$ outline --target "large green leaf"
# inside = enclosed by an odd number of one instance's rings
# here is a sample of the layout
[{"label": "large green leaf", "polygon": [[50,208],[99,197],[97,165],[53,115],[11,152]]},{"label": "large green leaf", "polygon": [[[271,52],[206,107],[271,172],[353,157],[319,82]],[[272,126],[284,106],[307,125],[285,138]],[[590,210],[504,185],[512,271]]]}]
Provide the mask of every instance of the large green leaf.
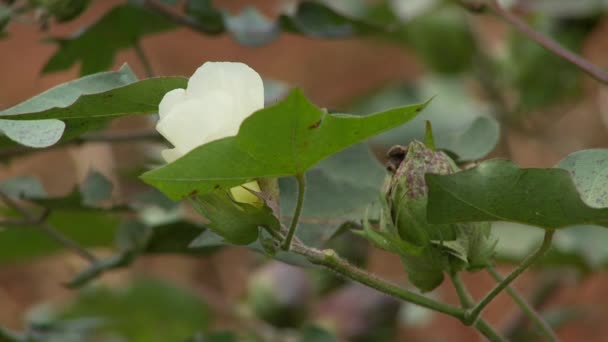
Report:
[{"label": "large green leaf", "polygon": [[414,140],[424,141],[425,127],[425,122],[429,120],[432,124],[437,148],[447,150],[457,155],[459,160],[474,160],[482,158],[492,151],[498,142],[500,129],[498,123],[491,115],[488,106],[474,99],[462,86],[463,79],[456,77],[430,77],[413,84],[387,87],[355,102],[353,106],[355,113],[363,113],[383,110],[404,102],[414,102],[436,96],[424,111],[409,124],[382,134],[372,139],[372,143],[386,149],[394,145],[405,145]]},{"label": "large green leaf", "polygon": [[586,204],[595,208],[608,208],[608,149],[593,149],[579,151],[571,154],[562,160],[556,167],[567,170],[571,173],[574,182],[581,195],[581,197]]},{"label": "large green leaf", "polygon": [[175,29],[175,25],[160,15],[133,4],[125,4],[114,8],[107,13],[98,21],[73,37],[66,39],[53,39],[59,46],[58,51],[49,59],[42,72],[51,72],[64,70],[81,61],[81,74],[85,75],[106,70],[111,67],[115,55],[121,50],[135,46],[141,38],[147,35]]},{"label": "large green leaf", "polygon": [[522,169],[510,161],[502,160],[491,160],[482,163],[472,169],[446,176],[427,174],[426,178],[429,189],[428,220],[434,223],[449,223],[479,221],[511,221],[551,229],[561,228],[578,225],[596,225],[608,227],[608,208],[593,208],[583,201],[568,171],[560,169]]},{"label": "large green leaf", "polygon": [[[119,72],[102,73],[89,76],[58,86],[18,105],[0,112],[0,130],[6,131],[9,126],[3,123],[18,120],[25,125],[31,123],[27,132],[32,136],[24,135],[24,139],[17,139],[17,142],[31,146],[30,141],[41,138],[35,136],[50,130],[53,138],[45,140],[35,147],[42,147],[51,145],[58,141],[57,136],[61,136],[63,140],[73,138],[88,130],[99,128],[109,120],[128,115],[153,113],[157,112],[160,101],[166,92],[176,88],[186,87],[187,79],[180,77],[165,77],[153,78],[137,81],[129,68],[125,66]],[[63,125],[54,125],[57,121]],[[65,123],[65,132],[62,128]]]},{"label": "large green leaf", "polygon": [[[583,201],[592,208],[608,208],[608,149],[593,149],[580,151],[570,154],[555,166],[569,171]],[[608,234],[602,227],[590,225],[579,225],[562,231],[555,238],[553,244],[557,249],[580,256],[592,269],[608,264]]]},{"label": "large green leaf", "polygon": [[53,116],[40,119],[32,119],[25,121],[14,121],[21,118],[18,115],[44,111],[55,107],[59,108],[69,106],[81,96],[103,92],[135,82],[137,78],[126,64],[117,71],[101,73],[85,77],[59,85],[10,108],[0,111],[0,131],[13,141],[31,147],[45,147],[55,144],[64,134],[64,129],[67,135],[74,135],[99,124],[95,122],[80,121],[69,123],[66,129],[66,123]]},{"label": "large green leaf", "polygon": [[398,126],[412,119],[424,108],[425,104],[420,104],[401,107],[363,117],[340,114],[329,114],[310,103],[299,90],[294,90],[287,98],[276,104],[256,112],[243,122],[237,135],[208,143],[195,149],[176,161],[165,166],[145,173],[141,179],[158,188],[170,197],[176,199],[195,193],[204,194],[216,188],[226,188],[242,184],[255,178],[289,176],[303,173],[322,159],[374,135]]},{"label": "large green leaf", "polygon": [[0,115],[4,115],[12,120],[60,119],[68,123],[72,120],[105,120],[127,115],[140,114],[147,114],[157,112],[159,103],[165,93],[176,88],[185,87],[188,80],[182,77],[157,77],[142,80],[96,93],[84,94],[65,106],[54,106],[44,110],[34,110],[26,109],[17,111],[9,109],[7,113],[0,111]]}]

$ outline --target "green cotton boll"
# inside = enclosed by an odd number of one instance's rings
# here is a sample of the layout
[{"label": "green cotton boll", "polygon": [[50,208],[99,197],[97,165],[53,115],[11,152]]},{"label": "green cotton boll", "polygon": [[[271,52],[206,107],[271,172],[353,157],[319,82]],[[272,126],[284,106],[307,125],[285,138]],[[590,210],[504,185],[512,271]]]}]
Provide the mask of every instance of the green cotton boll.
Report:
[{"label": "green cotton boll", "polygon": [[423,247],[428,246],[433,241],[440,241],[453,240],[457,238],[458,233],[455,225],[447,224],[438,224],[432,225],[428,223],[426,218],[427,188],[424,177],[426,173],[441,174],[449,174],[455,172],[457,168],[451,159],[444,153],[431,150],[419,141],[412,141],[406,148],[400,147],[395,147],[389,151],[392,163],[396,166],[394,173],[391,178],[387,179],[385,186],[385,196],[390,214],[391,224],[394,225],[399,236],[404,242]]},{"label": "green cotton boll", "polygon": [[[372,233],[367,226],[367,235],[384,244],[384,248],[400,255],[405,269],[411,282],[422,291],[430,291],[440,285],[444,278],[444,272],[455,272],[463,269],[474,270],[487,266],[492,258],[495,244],[490,240],[490,223],[444,224],[430,224],[427,220],[427,212],[428,190],[425,179],[425,173],[448,174],[460,171],[453,160],[443,152],[432,150],[419,141],[413,141],[406,147],[396,146],[389,151],[389,168],[393,174],[385,183],[383,194],[384,201],[379,230]],[[403,249],[399,246],[409,246]]]}]

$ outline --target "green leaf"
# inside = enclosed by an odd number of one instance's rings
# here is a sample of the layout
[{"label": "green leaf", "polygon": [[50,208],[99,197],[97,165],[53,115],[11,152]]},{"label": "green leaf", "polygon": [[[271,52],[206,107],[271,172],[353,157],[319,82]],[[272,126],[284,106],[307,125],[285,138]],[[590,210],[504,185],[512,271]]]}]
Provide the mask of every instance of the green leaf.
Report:
[{"label": "green leaf", "polygon": [[404,102],[414,102],[433,97],[433,100],[424,111],[409,124],[373,138],[372,143],[386,149],[394,145],[405,145],[414,140],[425,141],[425,122],[429,120],[432,124],[436,148],[452,152],[458,156],[458,160],[474,160],[482,158],[492,151],[499,140],[500,130],[499,124],[492,116],[487,106],[472,97],[462,86],[463,79],[455,77],[433,77],[424,79],[414,84],[385,87],[355,102],[352,107],[357,114],[386,109]]},{"label": "green leaf", "polygon": [[148,254],[175,253],[186,254],[193,254],[198,255],[211,253],[217,250],[219,246],[204,247],[198,248],[194,248],[190,246],[191,242],[207,230],[203,227],[190,222],[182,220],[162,225],[152,227],[151,236],[148,240],[144,252]]},{"label": "green leaf", "polygon": [[211,0],[195,0],[193,1],[187,1],[185,9],[186,13],[195,19],[205,33],[212,35],[219,34],[225,31],[224,19],[221,12],[214,7]]},{"label": "green leaf", "polygon": [[[592,149],[579,151],[571,154],[558,163],[557,167],[569,171],[583,201],[589,206],[595,208],[608,208],[608,153],[608,149]],[[569,229],[564,230],[555,236],[553,246],[564,253],[572,253],[579,256],[593,269],[608,264],[608,251],[605,247],[608,243],[608,235],[602,227],[590,225],[578,225]]]},{"label": "green leaf", "polygon": [[280,17],[279,22],[284,31],[293,33],[297,33],[319,38],[344,38],[363,35],[383,33],[384,29],[373,24],[357,19],[347,17],[320,3],[312,1],[301,1],[293,15],[284,15]]},{"label": "green leaf", "polygon": [[[141,176],[144,181],[158,188],[170,197],[176,199],[193,193],[204,194],[216,188],[229,188],[246,182],[255,178],[289,176],[303,173],[321,160],[347,147],[379,133],[398,126],[412,119],[424,108],[425,104],[421,104],[401,107],[363,117],[339,114],[335,115],[329,114],[310,103],[299,90],[294,90],[287,98],[274,105],[258,111],[249,117],[242,123],[237,136],[216,140],[195,149],[176,161],[158,169],[147,172]],[[268,132],[272,132],[271,139]]]},{"label": "green leaf", "polygon": [[129,209],[125,206],[118,205],[110,207],[100,207],[100,202],[110,199],[112,184],[102,175],[95,171],[92,171],[84,182],[79,188],[75,188],[68,195],[49,197],[36,179],[18,178],[11,180],[7,183],[3,183],[0,187],[8,189],[9,193],[14,195],[18,194],[20,199],[24,199],[37,204],[45,208],[53,210],[86,211],[98,211],[110,213],[110,211],[125,211]]},{"label": "green leaf", "polygon": [[595,208],[608,208],[608,149],[593,149],[578,151],[571,154],[562,160],[556,167],[569,171],[577,188],[580,193],[582,200],[588,205]]},{"label": "green leaf", "polygon": [[[31,124],[31,134],[36,134],[35,129],[40,126],[40,122],[54,119],[61,120],[66,126],[64,131],[59,127],[52,133],[62,135],[62,140],[73,138],[86,131],[98,128],[110,120],[123,116],[130,115],[156,113],[160,102],[165,93],[176,88],[185,87],[187,79],[179,77],[161,77],[137,81],[129,68],[125,66],[117,72],[102,73],[85,77],[56,87],[18,105],[0,112],[0,117],[5,121],[22,120],[23,124]],[[52,145],[53,141],[46,141],[45,146]]]},{"label": "green leaf", "polygon": [[77,100],[80,96],[104,92],[122,86],[135,82],[137,78],[126,64],[115,72],[106,72],[85,77],[59,85],[10,108],[0,111],[0,131],[17,143],[32,147],[45,147],[55,144],[64,135],[73,136],[90,128],[98,126],[97,122],[75,121],[66,123],[59,120],[53,115],[39,119],[29,117],[27,121],[13,121],[21,119],[20,114],[40,112],[53,108],[67,107]]},{"label": "green leaf", "polygon": [[14,120],[33,120],[54,118],[66,121],[81,119],[86,120],[105,120],[127,115],[155,113],[158,109],[158,105],[165,93],[176,88],[185,87],[187,80],[181,77],[156,77],[135,82],[122,86],[115,86],[105,91],[84,94],[66,106],[56,106],[43,110],[22,109],[18,111],[13,110],[14,107],[6,111],[0,112],[1,115]]},{"label": "green leaf", "polygon": [[137,342],[152,341],[184,341],[198,332],[205,332],[209,324],[211,315],[207,306],[199,297],[187,291],[158,281],[146,280],[141,280],[136,282],[128,288],[116,290],[104,288],[90,289],[84,292],[71,304],[59,311],[57,325],[69,320],[86,318],[100,320],[98,328],[89,331],[80,340],[89,340],[107,341],[114,339]]},{"label": "green leaf", "polygon": [[0,183],[0,191],[5,194],[11,197],[18,198],[40,198],[47,197],[47,194],[43,187],[41,182],[37,178],[29,176],[20,176],[8,179]]},{"label": "green leaf", "polygon": [[111,199],[112,189],[113,185],[105,176],[98,172],[93,170],[89,173],[87,177],[83,183],[80,187],[80,191],[82,195],[82,200],[83,204],[91,206],[97,205],[101,202]]},{"label": "green leaf", "polygon": [[[102,208],[90,206],[97,203],[87,203],[80,191],[76,189],[64,197],[49,197],[39,181],[32,177],[17,177],[6,181],[0,184],[0,190],[12,197],[26,200],[51,210],[50,215],[46,220],[57,230],[85,247],[100,246],[109,246],[113,240],[114,233],[119,222],[117,211],[127,209],[123,207]],[[65,248],[40,230],[38,226],[32,225],[0,227],[0,263],[25,260],[53,253]],[[19,214],[4,208],[3,213],[5,217],[15,217]],[[91,185],[85,185],[84,188],[90,188],[86,191],[92,192]],[[105,193],[105,189],[98,189],[94,192]],[[102,182],[96,175],[97,182]],[[32,212],[37,208],[31,208]]]},{"label": "green leaf", "polygon": [[41,148],[53,145],[60,140],[65,128],[65,123],[59,120],[54,119],[42,120],[22,121],[8,120],[0,119],[0,131],[10,139],[13,141],[25,146],[36,148]]},{"label": "green leaf", "polygon": [[81,63],[80,74],[85,75],[107,70],[113,64],[115,55],[122,50],[134,46],[144,36],[174,29],[175,25],[165,18],[140,6],[130,4],[126,4],[113,8],[99,20],[72,38],[57,38],[50,40],[58,44],[59,49],[49,60],[43,69],[43,73],[54,72],[68,69],[79,61]]},{"label": "green leaf", "polygon": [[280,28],[274,23],[270,21],[257,10],[252,7],[246,7],[240,14],[235,16],[225,15],[224,22],[227,29],[238,43],[244,46],[253,47],[261,46],[269,43],[277,39],[280,34]]},{"label": "green leaf", "polygon": [[[106,212],[96,211],[62,211],[53,211],[48,218],[48,222],[61,232],[85,247],[111,246],[114,239],[114,234],[119,222],[119,218]],[[10,227],[0,227],[0,263],[22,262],[61,251],[65,248],[39,230],[34,226]]]},{"label": "green leaf", "polygon": [[521,169],[512,162],[503,160],[490,160],[480,164],[475,168],[450,175],[443,176],[427,174],[426,179],[429,189],[428,218],[430,222],[439,223],[473,222],[478,221],[511,221],[541,227],[547,229],[555,229],[584,224],[598,225],[608,227],[608,208],[599,209],[590,207],[582,200],[572,179],[567,171],[559,169]]}]

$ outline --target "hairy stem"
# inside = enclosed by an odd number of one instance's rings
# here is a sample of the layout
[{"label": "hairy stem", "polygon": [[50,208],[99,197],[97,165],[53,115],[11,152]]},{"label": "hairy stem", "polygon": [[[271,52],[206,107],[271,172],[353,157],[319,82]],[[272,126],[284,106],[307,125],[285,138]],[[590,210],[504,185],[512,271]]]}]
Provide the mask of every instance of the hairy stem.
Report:
[{"label": "hairy stem", "polygon": [[306,187],[306,182],[304,174],[297,174],[296,177],[298,188],[297,201],[296,206],[289,229],[281,247],[284,250],[289,250],[296,231],[303,206],[304,199]]},{"label": "hairy stem", "polygon": [[[555,334],[553,330],[547,323],[521,295],[514,289],[507,285],[506,290],[510,296],[517,304],[525,315],[532,321],[537,328],[543,335],[547,341],[551,341],[554,342],[559,340]],[[503,282],[504,280],[501,274],[492,266],[487,268],[487,270],[497,282]]]},{"label": "hairy stem", "polygon": [[375,275],[357,267],[349,263],[340,257],[332,250],[319,250],[295,243],[292,247],[293,252],[306,257],[311,263],[323,266],[331,270],[348,279],[356,281],[389,295],[400,299],[462,320],[465,315],[465,310],[446,304],[439,302],[416,293],[407,290],[395,284],[379,278]]},{"label": "hairy stem", "polygon": [[[454,272],[449,272],[450,279],[457,293],[460,302],[463,309],[468,309],[474,306],[475,304],[474,300],[458,273]],[[478,331],[490,341],[504,341],[505,339],[501,336],[490,326],[485,321],[480,319],[476,322],[475,326]]]},{"label": "hairy stem", "polygon": [[[371,273],[352,265],[345,260],[341,258],[332,250],[323,250],[323,251],[308,247],[295,242],[291,250],[296,253],[304,256],[312,263],[323,266],[333,271],[347,279],[355,281],[386,294],[404,301],[424,307],[453,317],[463,321],[466,315],[465,309],[455,307],[448,304],[442,303],[405,289],[395,284],[382,279]],[[474,324],[478,331],[491,341],[500,342],[505,340],[481,318]]]},{"label": "hairy stem", "polygon": [[479,319],[475,324],[476,329],[485,337],[489,340],[487,341],[496,342],[503,342],[507,340],[498,334],[485,320],[481,319]]},{"label": "hairy stem", "polygon": [[543,241],[539,249],[530,255],[521,262],[514,271],[510,274],[493,289],[473,308],[468,312],[465,321],[466,324],[471,324],[475,322],[485,307],[514,280],[530,266],[541,257],[545,254],[546,251],[550,248],[553,236],[555,231],[551,229],[546,229]]},{"label": "hairy stem", "polygon": [[475,304],[474,300],[457,272],[449,272],[450,278],[453,285],[459,298],[461,305],[464,309],[472,308]]},{"label": "hairy stem", "polygon": [[565,48],[553,39],[535,30],[524,21],[509,11],[505,9],[495,0],[489,0],[488,5],[493,12],[509,24],[516,30],[550,51],[556,55],[574,65],[593,78],[601,83],[608,84],[608,73],[579,55]]}]

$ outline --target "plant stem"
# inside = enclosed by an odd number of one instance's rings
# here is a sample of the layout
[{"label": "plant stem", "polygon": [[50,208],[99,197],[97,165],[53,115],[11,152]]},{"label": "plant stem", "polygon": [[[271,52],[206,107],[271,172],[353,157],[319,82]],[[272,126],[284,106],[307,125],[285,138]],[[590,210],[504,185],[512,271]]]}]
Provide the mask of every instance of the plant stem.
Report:
[{"label": "plant stem", "polygon": [[[291,251],[306,257],[311,263],[323,266],[333,271],[347,279],[355,281],[377,290],[383,293],[410,303],[415,304],[434,311],[440,312],[458,319],[463,322],[467,313],[464,309],[455,307],[448,304],[442,303],[405,289],[395,284],[380,278],[375,275],[357,267],[349,263],[340,257],[332,250],[320,250],[308,247],[298,243],[294,243]],[[479,332],[483,334],[488,340],[500,342],[505,340],[489,326],[489,324],[482,319],[475,321],[475,326]]]},{"label": "plant stem", "polygon": [[506,341],[503,337],[498,334],[485,320],[481,319],[479,319],[475,324],[476,329],[485,337],[490,341],[493,342],[502,342]]},{"label": "plant stem", "polygon": [[[460,301],[461,305],[464,309],[468,309],[474,306],[475,304],[474,300],[458,273],[454,272],[449,272],[450,279],[456,291]],[[502,337],[490,326],[484,320],[480,319],[475,324],[476,329],[490,341],[504,341],[504,338]]]},{"label": "plant stem", "polygon": [[484,308],[503,290],[514,280],[539,258],[543,256],[546,251],[550,248],[553,236],[555,231],[551,229],[546,229],[543,241],[538,250],[524,259],[511,274],[510,274],[493,289],[472,309],[467,313],[467,317],[465,319],[465,324],[470,324],[474,323],[481,313]]},{"label": "plant stem", "polygon": [[539,44],[561,58],[574,65],[593,78],[601,83],[608,84],[608,73],[579,55],[565,48],[553,39],[535,30],[524,21],[509,11],[505,9],[495,0],[489,0],[488,5],[494,13],[510,24],[513,28]]},{"label": "plant stem", "polygon": [[395,284],[379,278],[375,275],[357,267],[349,263],[337,255],[335,251],[330,249],[323,251],[294,243],[292,247],[293,252],[306,257],[311,263],[323,266],[339,274],[348,279],[356,281],[375,289],[381,292],[411,303],[460,319],[464,319],[465,314],[465,310],[446,304],[439,302],[416,293],[406,290]]},{"label": "plant stem", "polygon": [[[545,340],[554,342],[559,340],[555,334],[553,330],[537,312],[529,304],[517,291],[509,286],[505,287],[507,292],[513,300],[517,303],[520,308],[524,313],[536,326],[544,336],[547,339]],[[500,274],[493,266],[489,266],[487,270],[497,282],[503,282],[504,278]]]},{"label": "plant stem", "polygon": [[290,249],[292,241],[296,231],[303,206],[304,199],[306,187],[306,182],[304,174],[299,174],[295,176],[297,181],[298,186],[298,190],[296,206],[289,229],[281,248],[287,251]]},{"label": "plant stem", "polygon": [[150,78],[155,76],[155,74],[147,57],[139,41],[137,41],[134,45],[134,49],[138,58],[140,61],[144,70],[146,77]]},{"label": "plant stem", "polygon": [[464,309],[472,308],[475,304],[474,300],[470,294],[468,290],[464,284],[458,273],[453,272],[449,272],[450,278],[459,298],[461,305]]}]

